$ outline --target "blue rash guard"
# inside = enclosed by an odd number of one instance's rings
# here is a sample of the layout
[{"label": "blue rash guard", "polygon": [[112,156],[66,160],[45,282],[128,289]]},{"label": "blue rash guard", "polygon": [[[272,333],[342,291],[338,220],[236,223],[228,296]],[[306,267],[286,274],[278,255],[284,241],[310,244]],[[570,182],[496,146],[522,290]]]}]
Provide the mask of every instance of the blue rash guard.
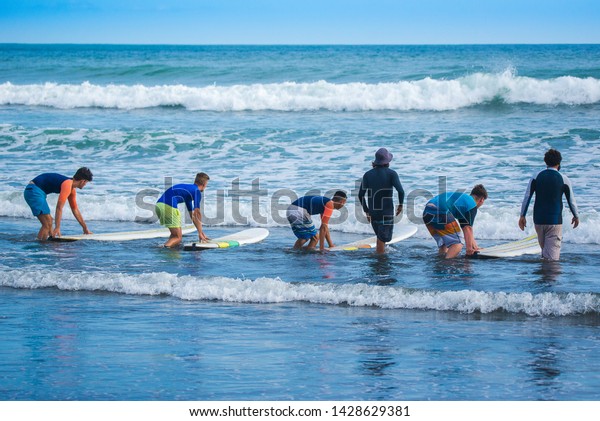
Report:
[{"label": "blue rash guard", "polygon": [[369,214],[373,220],[381,220],[395,216],[395,211],[393,201],[393,190],[397,190],[399,204],[403,204],[405,193],[400,182],[397,172],[387,167],[375,167],[364,174],[359,191],[358,197],[365,213]]},{"label": "blue rash guard", "polygon": [[61,191],[61,186],[64,181],[69,179],[72,177],[67,177],[63,175],[55,173],[45,173],[39,175],[32,180],[35,185],[41,189],[44,193],[49,194],[59,194]]},{"label": "blue rash guard", "polygon": [[323,214],[325,211],[325,206],[331,199],[326,197],[320,196],[305,196],[298,199],[291,204],[298,207],[306,209],[310,215]]},{"label": "blue rash guard", "polygon": [[567,176],[563,175],[556,168],[548,168],[539,172],[532,177],[528,185],[522,205],[520,216],[525,217],[532,197],[535,192],[536,197],[533,216],[534,224],[539,225],[559,225],[563,223],[562,216],[563,205],[562,200],[562,195],[564,194],[571,212],[574,217],[578,218],[578,211],[572,189],[571,183]]},{"label": "blue rash guard", "polygon": [[187,208],[190,212],[200,207],[200,202],[202,197],[202,193],[196,184],[176,184],[165,191],[157,202],[159,203],[163,203],[176,209],[180,203],[185,202]]},{"label": "blue rash guard", "polygon": [[[457,220],[461,227],[468,226],[473,226],[474,221],[477,214],[477,204],[472,196],[466,193],[456,192],[451,193],[443,193],[431,199],[427,204],[435,207],[435,211],[431,211],[432,215],[436,216],[431,220],[437,224],[445,224],[446,220],[445,215],[450,214]],[[429,212],[428,206],[426,206],[426,212]]]}]

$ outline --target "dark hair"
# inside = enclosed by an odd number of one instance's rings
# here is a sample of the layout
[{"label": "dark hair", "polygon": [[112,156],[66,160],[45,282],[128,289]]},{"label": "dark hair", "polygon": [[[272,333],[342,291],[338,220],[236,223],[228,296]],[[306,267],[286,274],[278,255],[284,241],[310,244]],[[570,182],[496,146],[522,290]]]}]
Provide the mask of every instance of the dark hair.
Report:
[{"label": "dark hair", "polygon": [[471,192],[471,196],[473,196],[487,200],[488,196],[487,190],[485,188],[482,184],[479,184],[474,186]]},{"label": "dark hair", "polygon": [[341,202],[342,200],[347,199],[347,196],[345,192],[341,190],[337,190],[339,191],[336,191],[332,199],[333,201],[337,202]]},{"label": "dark hair", "polygon": [[86,180],[90,182],[92,181],[93,177],[93,175],[90,169],[86,167],[82,167],[78,169],[73,177],[73,179],[77,181],[80,180]]},{"label": "dark hair", "polygon": [[202,172],[198,173],[197,172],[195,179],[194,184],[200,185],[204,185],[210,178],[206,173]]},{"label": "dark hair", "polygon": [[550,149],[545,153],[544,160],[547,166],[552,167],[554,167],[561,164],[562,158],[561,154],[558,150],[554,149]]}]

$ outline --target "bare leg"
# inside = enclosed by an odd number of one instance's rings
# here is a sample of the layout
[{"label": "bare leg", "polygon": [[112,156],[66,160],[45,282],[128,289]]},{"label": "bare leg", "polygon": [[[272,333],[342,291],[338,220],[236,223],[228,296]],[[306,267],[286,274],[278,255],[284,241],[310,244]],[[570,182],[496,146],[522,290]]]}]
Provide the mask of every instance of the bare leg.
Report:
[{"label": "bare leg", "polygon": [[379,254],[383,254],[385,253],[385,249],[386,243],[378,239],[377,238],[376,249],[376,253]]},{"label": "bare leg", "polygon": [[307,250],[311,250],[315,248],[319,240],[319,236],[317,235],[316,235],[311,238],[309,243],[306,247]]},{"label": "bare leg", "polygon": [[463,245],[461,244],[453,244],[452,246],[448,247],[448,249],[445,255],[446,260],[447,259],[451,259],[456,257],[461,252]]},{"label": "bare leg", "polygon": [[38,240],[43,241],[47,240],[51,236],[53,219],[50,214],[41,214],[37,216],[42,225],[38,233],[37,238]]},{"label": "bare leg", "polygon": [[308,240],[309,239],[297,239],[295,243],[293,248],[296,249],[300,249]]},{"label": "bare leg", "polygon": [[182,232],[181,228],[169,228],[171,234],[168,240],[165,242],[164,247],[172,247],[176,246],[180,244],[182,240]]}]

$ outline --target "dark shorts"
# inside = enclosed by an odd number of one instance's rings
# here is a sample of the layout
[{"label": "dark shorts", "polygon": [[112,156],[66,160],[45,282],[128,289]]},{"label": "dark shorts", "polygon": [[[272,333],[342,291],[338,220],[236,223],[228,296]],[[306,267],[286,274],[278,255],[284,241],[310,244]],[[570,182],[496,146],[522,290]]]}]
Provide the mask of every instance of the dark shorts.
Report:
[{"label": "dark shorts", "polygon": [[391,221],[387,220],[377,220],[379,221],[372,220],[371,225],[378,239],[379,240],[386,243],[392,240],[393,234],[394,225],[393,224],[393,216]]}]

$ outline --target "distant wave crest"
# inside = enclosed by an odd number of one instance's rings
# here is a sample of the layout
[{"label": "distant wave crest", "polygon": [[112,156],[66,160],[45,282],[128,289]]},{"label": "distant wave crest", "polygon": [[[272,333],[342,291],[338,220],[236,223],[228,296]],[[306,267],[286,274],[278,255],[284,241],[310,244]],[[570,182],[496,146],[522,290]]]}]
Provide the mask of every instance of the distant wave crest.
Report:
[{"label": "distant wave crest", "polygon": [[64,109],[93,107],[130,110],[154,107],[182,107],[191,111],[214,111],[218,112],[271,110],[276,111],[301,111],[324,110],[337,111],[426,110],[439,111],[452,110],[500,101],[509,104],[521,103],[543,105],[586,105],[600,102],[600,80],[593,78],[582,78],[566,76],[546,80],[517,76],[512,69],[497,74],[479,73],[451,80],[440,80],[429,78],[413,81],[402,81],[391,83],[351,83],[337,84],[321,81],[310,83],[286,82],[282,83],[195,87],[180,85],[147,86],[141,85],[97,85],[87,82],[76,85],[51,83],[23,85],[14,85],[8,81],[0,85],[0,105],[46,106]]},{"label": "distant wave crest", "polygon": [[165,295],[187,300],[214,300],[228,302],[263,303],[303,302],[316,304],[347,305],[361,307],[376,307],[388,309],[409,309],[482,313],[503,312],[533,316],[567,316],[600,313],[600,296],[592,293],[569,293],[489,292],[470,290],[453,291],[417,290],[399,287],[362,284],[342,284],[289,283],[276,278],[241,279],[237,278],[180,276],[163,272],[134,275],[120,273],[94,272],[69,273],[44,270],[5,270],[0,281],[0,286],[31,289],[44,288],[55,288],[71,291],[103,291],[134,295]]}]

